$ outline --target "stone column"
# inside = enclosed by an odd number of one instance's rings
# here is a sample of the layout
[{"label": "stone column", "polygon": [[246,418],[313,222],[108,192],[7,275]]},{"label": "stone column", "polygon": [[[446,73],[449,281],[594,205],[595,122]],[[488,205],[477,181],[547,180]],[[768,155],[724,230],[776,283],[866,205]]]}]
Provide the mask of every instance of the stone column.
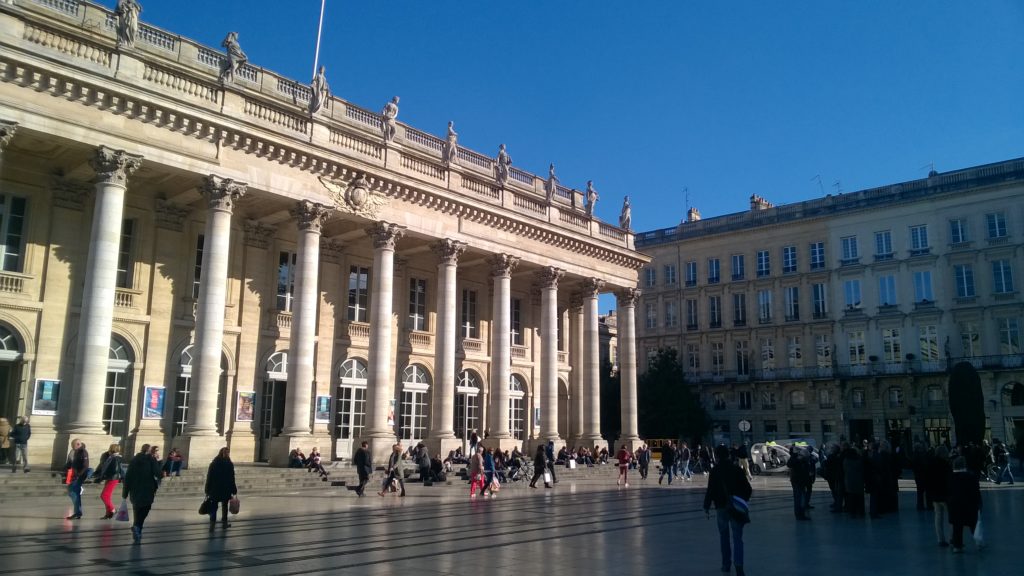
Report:
[{"label": "stone column", "polygon": [[546,442],[552,440],[559,442],[558,424],[557,329],[557,292],[558,282],[564,274],[563,270],[550,266],[543,269],[537,274],[541,291],[541,383],[541,421],[540,440]]},{"label": "stone column", "polygon": [[287,466],[289,453],[295,444],[308,440],[311,435],[312,411],[312,398],[315,376],[315,359],[317,312],[319,300],[318,280],[321,227],[329,212],[328,206],[302,199],[290,212],[296,218],[298,228],[296,266],[294,277],[294,300],[289,341],[288,372],[284,428],[281,437],[272,442],[271,466]]},{"label": "stone column", "polygon": [[519,258],[503,254],[497,254],[487,260],[492,265],[493,293],[492,303],[491,342],[490,408],[488,421],[489,437],[496,439],[498,444],[508,444],[511,437],[509,425],[509,384],[511,372],[511,273],[518,266]]},{"label": "stone column", "polygon": [[102,146],[96,150],[91,165],[97,175],[95,187],[96,198],[89,241],[77,342],[75,372],[77,377],[72,388],[72,403],[65,431],[77,436],[106,436],[102,423],[102,416],[112,329],[118,255],[127,177],[141,165],[142,157]]},{"label": "stone column", "polygon": [[583,286],[584,328],[583,369],[583,377],[585,400],[585,415],[583,440],[595,447],[606,445],[600,434],[600,382],[599,365],[600,359],[599,346],[598,296],[604,284],[600,279],[590,278],[585,281]]},{"label": "stone column", "polygon": [[458,259],[466,249],[465,243],[449,239],[444,239],[431,246],[439,259],[435,335],[435,375],[432,392],[430,430],[428,434],[428,448],[432,454],[439,454],[443,456],[462,443],[454,435],[454,408],[457,324],[456,309],[457,303],[456,276]]},{"label": "stone column", "polygon": [[582,440],[586,417],[585,404],[586,392],[584,384],[585,380],[583,372],[583,299],[581,293],[575,292],[570,295],[569,315],[570,319],[569,325],[570,329],[569,339],[570,355],[570,362],[573,368],[570,374],[572,386],[572,400],[570,409],[573,415],[571,419],[572,427],[570,433],[574,446]]},{"label": "stone column", "polygon": [[[222,370],[221,366],[231,225],[234,202],[246,193],[247,184],[211,175],[203,179],[201,190],[209,205],[205,228],[200,287],[196,311],[192,381],[189,401],[188,442],[188,459],[199,464],[212,459],[224,442],[217,430],[217,399]],[[225,402],[225,406],[231,406],[233,402]]]},{"label": "stone column", "polygon": [[627,288],[617,292],[617,312],[618,346],[620,373],[620,391],[621,413],[619,444],[626,443],[631,451],[637,449],[640,438],[638,434],[637,379],[636,345],[635,338],[635,309],[642,292],[635,288]]},{"label": "stone column", "polygon": [[371,286],[369,355],[368,364],[368,383],[365,431],[375,462],[384,462],[396,438],[393,426],[388,424],[392,385],[392,328],[394,257],[396,243],[404,234],[405,228],[382,221],[375,223],[366,230],[374,245],[374,255]]}]

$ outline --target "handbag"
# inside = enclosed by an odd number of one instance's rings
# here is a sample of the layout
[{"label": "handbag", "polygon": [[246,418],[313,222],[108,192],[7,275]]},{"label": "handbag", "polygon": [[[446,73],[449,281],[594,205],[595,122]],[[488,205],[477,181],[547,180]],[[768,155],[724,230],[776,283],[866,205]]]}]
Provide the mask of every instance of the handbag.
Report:
[{"label": "handbag", "polygon": [[209,515],[212,504],[209,497],[205,497],[200,506],[198,512],[201,515]]},{"label": "handbag", "polygon": [[228,503],[228,509],[231,514],[238,514],[240,509],[240,502],[237,496],[231,498]]},{"label": "handbag", "polygon": [[128,507],[127,499],[123,499],[114,517],[116,521],[120,521],[125,522],[129,520]]},{"label": "handbag", "polygon": [[984,534],[983,529],[983,525],[980,512],[979,513],[978,518],[973,534],[973,538],[978,548],[980,549],[985,547]]},{"label": "handbag", "polygon": [[733,496],[729,499],[727,511],[731,519],[742,525],[745,524],[750,523],[749,506],[747,501],[738,496]]},{"label": "handbag", "polygon": [[501,485],[501,484],[497,477],[495,476],[492,480],[490,484],[490,488],[491,492],[496,492],[500,491]]},{"label": "handbag", "polygon": [[545,471],[543,474],[544,481],[546,485],[551,484],[552,480],[552,479],[551,475],[549,471]]}]

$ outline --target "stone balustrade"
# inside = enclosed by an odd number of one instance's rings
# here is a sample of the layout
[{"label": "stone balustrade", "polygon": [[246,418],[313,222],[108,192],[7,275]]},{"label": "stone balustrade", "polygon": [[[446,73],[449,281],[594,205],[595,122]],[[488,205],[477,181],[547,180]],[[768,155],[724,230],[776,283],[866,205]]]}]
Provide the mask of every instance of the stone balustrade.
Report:
[{"label": "stone balustrade", "polygon": [[7,294],[20,294],[25,292],[25,286],[26,280],[30,278],[23,274],[8,272],[0,272],[0,293]]}]

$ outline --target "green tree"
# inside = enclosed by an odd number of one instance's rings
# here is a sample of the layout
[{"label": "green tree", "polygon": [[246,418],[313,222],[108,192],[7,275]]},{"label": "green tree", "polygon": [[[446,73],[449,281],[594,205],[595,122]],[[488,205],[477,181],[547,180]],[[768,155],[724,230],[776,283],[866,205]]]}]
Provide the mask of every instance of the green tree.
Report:
[{"label": "green tree", "polygon": [[611,444],[615,442],[621,434],[621,414],[620,377],[618,372],[612,373],[612,365],[608,362],[603,362],[600,368],[600,411],[601,423],[600,430],[601,436]]},{"label": "green tree", "polygon": [[648,368],[638,380],[638,425],[641,436],[645,438],[676,438],[697,439],[705,437],[711,426],[711,418],[700,403],[698,396],[685,381],[682,365],[678,362],[677,351],[670,349],[661,349],[651,361]]}]

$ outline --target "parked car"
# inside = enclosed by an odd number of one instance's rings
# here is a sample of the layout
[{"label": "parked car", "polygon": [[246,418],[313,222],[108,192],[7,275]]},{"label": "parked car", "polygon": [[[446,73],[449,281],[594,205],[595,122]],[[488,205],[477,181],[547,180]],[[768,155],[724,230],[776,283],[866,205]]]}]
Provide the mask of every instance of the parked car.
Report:
[{"label": "parked car", "polygon": [[756,475],[786,467],[790,454],[788,449],[782,445],[772,441],[768,442],[753,444],[750,449],[751,467],[751,472]]}]

